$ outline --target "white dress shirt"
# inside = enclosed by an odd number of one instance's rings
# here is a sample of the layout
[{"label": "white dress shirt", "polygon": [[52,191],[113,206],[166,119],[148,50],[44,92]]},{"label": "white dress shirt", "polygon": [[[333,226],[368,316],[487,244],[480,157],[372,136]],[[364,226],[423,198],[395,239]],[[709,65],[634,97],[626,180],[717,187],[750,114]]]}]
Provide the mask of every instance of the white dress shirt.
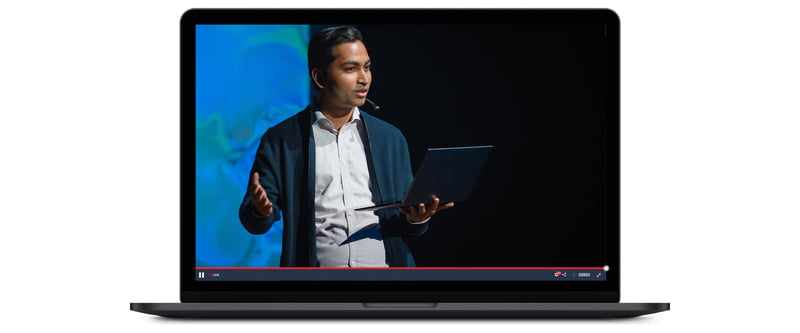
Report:
[{"label": "white dress shirt", "polygon": [[332,123],[319,111],[315,111],[316,119],[312,126],[315,143],[316,162],[315,189],[315,216],[317,256],[322,267],[387,267],[385,251],[381,234],[378,216],[369,211],[353,211],[357,208],[374,205],[370,183],[370,177],[364,143],[361,134],[365,129],[358,108],[355,108],[351,121],[344,124],[339,131],[335,130]]}]

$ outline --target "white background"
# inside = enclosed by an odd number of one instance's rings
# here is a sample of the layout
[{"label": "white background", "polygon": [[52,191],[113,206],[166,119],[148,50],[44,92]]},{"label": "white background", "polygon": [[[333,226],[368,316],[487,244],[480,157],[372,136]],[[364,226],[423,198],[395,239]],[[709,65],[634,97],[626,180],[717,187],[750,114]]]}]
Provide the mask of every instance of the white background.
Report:
[{"label": "white background", "polygon": [[[673,310],[632,320],[562,321],[174,321],[129,311],[129,302],[170,302],[178,300],[178,111],[179,17],[190,7],[265,7],[272,2],[151,1],[108,2],[102,1],[27,2],[3,3],[0,9],[0,181],[1,325],[19,331],[78,330],[82,331],[211,332],[320,331],[403,332],[424,330],[473,331],[497,330],[525,332],[536,330],[565,332],[716,331],[741,328],[750,331],[797,331],[800,273],[797,267],[800,208],[800,13],[792,1],[707,2],[697,1],[629,2],[613,1],[529,2],[491,1],[494,7],[608,7],[621,16],[622,198],[622,300],[626,302],[670,302]],[[448,6],[445,2],[403,1],[409,7]],[[373,1],[350,1],[345,7],[386,7]],[[298,7],[326,7],[330,2],[290,3]],[[483,7],[486,2],[460,1],[458,6]]]}]

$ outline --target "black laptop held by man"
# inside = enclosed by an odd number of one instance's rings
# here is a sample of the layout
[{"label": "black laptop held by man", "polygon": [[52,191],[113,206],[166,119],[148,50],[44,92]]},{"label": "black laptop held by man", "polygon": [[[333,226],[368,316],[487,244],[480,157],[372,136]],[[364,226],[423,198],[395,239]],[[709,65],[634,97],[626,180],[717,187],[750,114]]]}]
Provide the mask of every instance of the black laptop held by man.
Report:
[{"label": "black laptop held by man", "polygon": [[[130,310],[167,317],[222,318],[580,318],[633,317],[669,310],[669,303],[620,302],[620,92],[619,17],[610,9],[190,9],[180,19],[181,130],[180,300],[160,303],[131,302]],[[448,174],[469,173],[466,195],[445,210],[403,216],[399,209],[356,210],[401,201],[414,176],[433,174],[446,178]],[[488,147],[492,152],[476,162],[452,163],[431,173],[423,163],[428,147]],[[322,56],[330,68],[309,66],[308,45],[317,32],[340,26],[356,27],[362,36],[356,41],[337,41]],[[358,106],[342,123],[322,112],[355,101]],[[286,131],[287,124],[299,124],[296,131]],[[256,178],[252,170],[269,170]],[[254,218],[259,229],[245,224]]]},{"label": "black laptop held by man", "polygon": [[493,147],[491,145],[483,146],[453,147],[429,148],[410,186],[402,200],[378,205],[373,205],[355,209],[355,211],[371,211],[412,206],[428,203],[434,198],[438,198],[442,204],[450,202],[460,202],[468,199],[471,192]]}]

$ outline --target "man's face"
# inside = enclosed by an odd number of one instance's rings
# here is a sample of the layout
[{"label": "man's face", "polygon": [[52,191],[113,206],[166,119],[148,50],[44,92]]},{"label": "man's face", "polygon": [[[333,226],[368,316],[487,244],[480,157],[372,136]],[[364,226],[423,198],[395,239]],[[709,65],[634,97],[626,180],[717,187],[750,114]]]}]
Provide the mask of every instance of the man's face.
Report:
[{"label": "man's face", "polygon": [[334,51],[337,56],[328,68],[328,76],[330,80],[324,84],[323,90],[325,91],[326,104],[334,107],[347,108],[352,108],[356,106],[360,106],[364,104],[371,81],[371,62],[365,46],[361,41],[342,43],[334,47]]}]

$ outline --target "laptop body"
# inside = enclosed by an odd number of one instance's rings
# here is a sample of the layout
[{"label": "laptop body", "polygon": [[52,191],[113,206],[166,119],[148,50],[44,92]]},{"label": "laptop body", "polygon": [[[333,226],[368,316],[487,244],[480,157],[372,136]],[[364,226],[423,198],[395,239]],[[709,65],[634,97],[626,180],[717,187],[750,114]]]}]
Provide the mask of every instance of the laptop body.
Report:
[{"label": "laptop body", "polygon": [[412,206],[431,203],[434,198],[438,198],[441,204],[460,202],[468,199],[470,194],[491,151],[492,145],[482,146],[429,148],[403,200],[381,205],[376,205],[354,209],[358,211],[371,211]]},{"label": "laptop body", "polygon": [[[131,302],[130,310],[167,317],[214,318],[595,318],[632,317],[669,310],[669,303],[620,303],[619,202],[619,19],[607,9],[554,10],[446,9],[191,9],[181,17],[181,184],[180,301],[159,303]],[[263,235],[249,234],[241,225],[235,213],[243,195],[260,136],[272,126],[301,110],[312,98],[304,54],[309,36],[325,27],[342,24],[359,26],[375,64],[370,98],[383,104],[380,109],[365,104],[362,110],[398,127],[406,137],[411,165],[419,165],[427,147],[493,145],[492,158],[487,160],[468,200],[430,218],[428,232],[407,244],[416,264],[406,267],[280,267],[283,237],[292,227],[277,223]],[[409,57],[410,50],[422,50],[420,59]]]}]

